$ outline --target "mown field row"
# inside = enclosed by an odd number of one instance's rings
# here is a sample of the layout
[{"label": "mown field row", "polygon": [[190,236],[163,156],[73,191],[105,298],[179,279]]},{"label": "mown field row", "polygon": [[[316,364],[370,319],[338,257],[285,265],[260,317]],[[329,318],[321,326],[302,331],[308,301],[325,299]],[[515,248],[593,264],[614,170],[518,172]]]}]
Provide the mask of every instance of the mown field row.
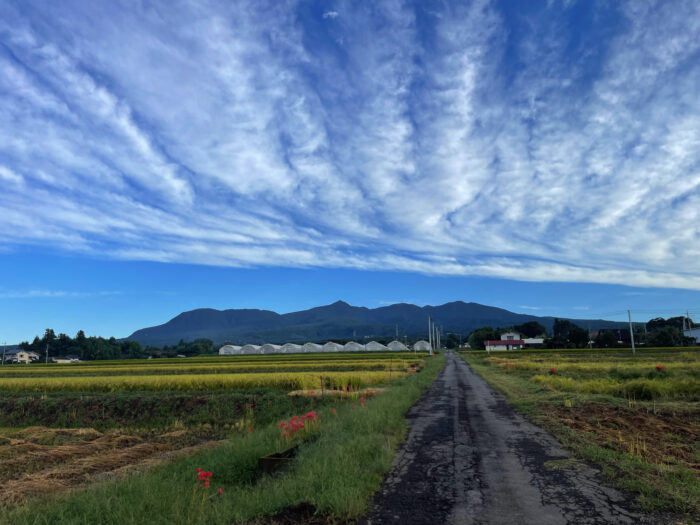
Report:
[{"label": "mown field row", "polygon": [[67,364],[45,363],[35,363],[28,366],[35,369],[42,368],[56,368],[69,367],[76,368],[94,366],[133,366],[137,364],[144,366],[157,366],[172,365],[177,366],[197,364],[217,364],[273,362],[277,363],[316,362],[353,361],[402,359],[406,360],[423,359],[429,354],[425,352],[364,352],[312,353],[284,354],[267,354],[232,356],[220,356],[216,355],[181,358],[133,359],[95,361],[89,361]]},{"label": "mown field row", "polygon": [[184,374],[211,373],[232,373],[318,370],[337,371],[362,371],[400,369],[407,369],[411,364],[423,361],[419,359],[408,360],[402,359],[368,359],[366,360],[343,360],[296,362],[273,362],[265,361],[261,362],[249,361],[241,363],[182,363],[161,366],[155,365],[145,365],[141,363],[120,366],[98,365],[75,367],[69,364],[53,367],[17,366],[0,368],[0,378],[9,377],[91,376],[122,375]]},{"label": "mown field row", "polygon": [[405,375],[405,372],[389,371],[336,372],[319,371],[315,372],[246,373],[226,374],[139,375],[74,377],[10,378],[0,379],[0,391],[11,392],[54,392],[58,391],[75,392],[153,391],[201,391],[267,388],[277,388],[290,390],[309,389],[339,389],[349,387],[355,389],[387,382]]}]

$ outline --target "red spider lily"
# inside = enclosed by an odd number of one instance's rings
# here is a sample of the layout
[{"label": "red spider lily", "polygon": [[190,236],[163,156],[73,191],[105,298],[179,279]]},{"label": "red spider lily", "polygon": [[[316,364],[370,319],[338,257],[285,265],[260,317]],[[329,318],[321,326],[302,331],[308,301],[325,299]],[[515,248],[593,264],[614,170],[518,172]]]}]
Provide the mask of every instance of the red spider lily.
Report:
[{"label": "red spider lily", "polygon": [[209,481],[205,481],[202,486],[204,487],[208,487],[210,486],[210,482]]},{"label": "red spider lily", "polygon": [[218,490],[218,494],[221,495],[223,495],[223,488],[219,488]]},{"label": "red spider lily", "polygon": [[291,437],[296,434],[296,432],[305,428],[306,426],[305,420],[314,421],[318,419],[317,413],[313,411],[301,416],[295,415],[288,421],[282,421],[278,426],[278,428],[282,429],[281,435],[284,437]]},{"label": "red spider lily", "polygon": [[336,409],[334,408],[332,408],[331,411],[332,413],[336,413]]},{"label": "red spider lily", "polygon": [[655,367],[657,371],[661,372],[665,370],[665,366],[661,365],[659,365]]},{"label": "red spider lily", "polygon": [[552,375],[556,375],[557,373],[556,369],[555,368],[551,368],[550,367],[549,372]]},{"label": "red spider lily", "polygon": [[92,408],[94,409],[98,409],[99,407],[99,405],[93,405]]},{"label": "red spider lily", "polygon": [[199,467],[196,470],[197,473],[203,472],[203,468]]},{"label": "red spider lily", "polygon": [[255,430],[253,429],[255,428],[251,427],[247,429],[249,430],[247,431],[251,432]]},{"label": "red spider lily", "polygon": [[351,403],[351,406],[354,407],[355,407],[355,403]]}]

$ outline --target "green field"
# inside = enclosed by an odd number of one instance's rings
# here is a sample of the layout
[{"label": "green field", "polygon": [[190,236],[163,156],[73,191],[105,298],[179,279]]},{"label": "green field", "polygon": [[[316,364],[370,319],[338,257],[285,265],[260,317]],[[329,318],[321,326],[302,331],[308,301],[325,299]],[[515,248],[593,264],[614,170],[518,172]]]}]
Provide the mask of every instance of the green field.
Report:
[{"label": "green field", "polygon": [[473,351],[461,353],[467,362],[492,385],[506,394],[513,405],[553,433],[580,458],[600,465],[610,482],[635,494],[642,507],[650,511],[668,511],[696,517],[700,512],[700,349],[642,349],[633,354],[630,349],[600,350],[579,350],[515,352],[493,352]]},{"label": "green field", "polygon": [[[444,360],[439,357],[429,359],[423,354],[393,354],[271,355],[47,365],[13,366],[0,370],[0,523],[17,524],[91,523],[234,523],[274,514],[304,501],[330,520],[360,517],[371,494],[377,490],[407,429],[402,415],[435,378]],[[278,475],[258,475],[257,458],[300,444],[298,455],[291,468]],[[290,437],[281,435],[280,421],[314,412],[304,428]],[[197,466],[213,473],[210,487],[203,487],[195,475]]]}]

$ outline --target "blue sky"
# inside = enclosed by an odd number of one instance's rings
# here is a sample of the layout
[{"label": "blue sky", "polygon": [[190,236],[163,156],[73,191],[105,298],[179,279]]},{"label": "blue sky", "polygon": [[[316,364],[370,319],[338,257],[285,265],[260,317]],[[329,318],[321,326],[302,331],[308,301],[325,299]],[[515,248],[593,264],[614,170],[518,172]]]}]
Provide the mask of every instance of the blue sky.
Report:
[{"label": "blue sky", "polygon": [[637,308],[641,315],[674,315],[700,306],[700,9],[698,2],[494,1],[450,2],[21,2],[0,4],[0,340],[28,339],[45,328],[122,336],[193,307],[258,307],[287,311],[342,299],[372,307],[395,301],[436,304],[455,299],[472,300],[524,312],[586,317]]}]

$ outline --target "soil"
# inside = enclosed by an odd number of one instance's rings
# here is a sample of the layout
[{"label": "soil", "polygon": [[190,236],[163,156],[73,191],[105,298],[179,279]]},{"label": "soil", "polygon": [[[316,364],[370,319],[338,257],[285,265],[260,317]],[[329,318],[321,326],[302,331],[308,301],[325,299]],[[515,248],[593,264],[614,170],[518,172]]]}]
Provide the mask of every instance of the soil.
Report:
[{"label": "soil", "polygon": [[366,525],[391,524],[559,524],[664,523],[659,517],[641,516],[635,512],[629,496],[601,484],[598,470],[572,459],[553,437],[521,416],[462,360],[448,352],[445,367],[432,387],[408,413],[410,429],[407,439],[381,489],[375,496],[368,513],[360,522]]},{"label": "soil", "polygon": [[546,418],[565,425],[579,432],[586,432],[592,440],[601,446],[621,450],[642,456],[647,461],[659,464],[680,464],[700,475],[700,465],[698,461],[700,446],[700,410],[678,412],[665,408],[650,411],[647,407],[637,407],[623,408],[600,404],[588,404],[583,407],[567,407],[559,405],[543,405],[543,412]]}]

